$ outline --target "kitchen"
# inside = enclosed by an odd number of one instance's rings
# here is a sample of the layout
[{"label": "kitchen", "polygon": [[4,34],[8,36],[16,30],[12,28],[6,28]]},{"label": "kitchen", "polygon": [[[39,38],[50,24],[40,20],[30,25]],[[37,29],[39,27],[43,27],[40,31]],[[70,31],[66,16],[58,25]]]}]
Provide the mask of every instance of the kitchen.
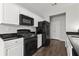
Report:
[{"label": "kitchen", "polygon": [[[40,10],[39,15],[36,15],[38,14],[31,12],[29,9],[31,8],[29,7],[30,5],[33,6],[31,5],[33,4],[29,4],[25,3],[24,4],[18,3],[0,3],[0,16],[1,14],[0,21],[0,43],[1,41],[0,45],[1,49],[0,47],[0,56],[29,56],[36,55],[35,53],[43,47],[47,47],[50,43],[50,40],[52,43],[52,39],[60,39],[60,37],[62,37],[61,33],[57,33],[56,31],[54,35],[53,35],[49,33],[53,32],[53,31],[50,32],[51,21],[50,18],[52,16],[59,15],[63,13],[67,14],[66,15],[65,18],[65,22],[62,23],[62,25],[66,24],[64,34],[66,35],[62,36],[66,39],[64,40],[59,40],[62,41],[66,42],[61,44],[65,45],[66,50],[67,48],[66,55],[71,56],[72,56],[72,45],[69,40],[66,34],[70,35],[69,33],[73,32],[78,32],[79,27],[78,26],[79,23],[78,22],[79,16],[78,18],[79,13],[78,13],[79,4],[72,3],[66,4],[64,3],[60,4],[62,3],[56,4],[55,2],[54,6],[50,6],[51,9],[47,8],[44,13],[44,15],[41,11],[45,11],[42,8],[43,8],[42,6]],[[44,5],[48,6],[52,4],[50,3],[47,4],[38,4],[37,3],[37,6],[41,5],[40,6]],[[40,13],[41,12],[42,16],[38,16],[41,14]],[[54,28],[55,28],[55,26],[51,27]],[[36,5],[35,3],[35,5],[33,5],[34,7]],[[27,8],[25,8],[26,6],[27,4]],[[37,7],[37,11],[38,9],[39,7]],[[70,32],[68,33],[66,32]],[[50,37],[51,35],[51,39]],[[59,31],[59,28],[58,29]]]},{"label": "kitchen", "polygon": [[[38,28],[38,23],[39,21],[43,21],[42,18],[33,13],[26,9],[22,7],[17,4],[13,3],[0,3],[0,16],[1,14],[0,21],[1,24],[0,25],[1,30],[0,28],[0,36],[2,40],[0,41],[2,42],[0,47],[3,47],[1,48],[0,48],[1,52],[0,50],[1,54],[0,55],[8,56],[12,55],[13,57],[13,55],[18,56],[18,55],[23,56],[25,54],[26,54],[24,49],[29,48],[27,47],[31,45],[34,46],[32,44],[28,44],[30,43],[32,43],[28,41],[29,43],[27,44],[24,43],[27,42],[27,40],[23,38],[24,37],[32,41],[33,40],[35,40],[33,44],[36,45],[35,48],[31,48],[34,49],[36,51],[35,49],[40,48],[38,47],[42,46],[41,36],[42,38],[41,34],[38,35],[39,39],[39,43],[37,40],[36,29],[37,26]],[[25,45],[29,45],[26,47],[23,45]],[[29,56],[30,51],[29,54],[28,52],[27,52]],[[23,34],[28,34],[26,35]],[[21,36],[23,35],[23,37]],[[34,37],[31,37],[32,36]]]}]

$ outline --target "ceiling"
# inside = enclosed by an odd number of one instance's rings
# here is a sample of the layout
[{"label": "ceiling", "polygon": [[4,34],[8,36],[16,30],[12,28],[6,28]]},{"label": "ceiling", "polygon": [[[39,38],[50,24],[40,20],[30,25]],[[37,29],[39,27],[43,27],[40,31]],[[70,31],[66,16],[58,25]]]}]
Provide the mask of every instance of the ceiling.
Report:
[{"label": "ceiling", "polygon": [[62,7],[62,8],[66,6],[73,4],[71,3],[58,3],[55,5],[54,6],[55,3],[16,3],[19,5],[23,7],[36,14],[43,18],[45,17],[45,15],[50,13],[52,13],[48,11],[54,11],[52,10],[58,7]]}]

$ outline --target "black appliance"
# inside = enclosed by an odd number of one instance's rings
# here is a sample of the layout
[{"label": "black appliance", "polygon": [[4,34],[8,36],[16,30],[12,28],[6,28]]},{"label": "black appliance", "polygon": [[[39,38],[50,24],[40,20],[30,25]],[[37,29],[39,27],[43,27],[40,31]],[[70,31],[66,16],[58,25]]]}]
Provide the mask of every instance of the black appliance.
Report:
[{"label": "black appliance", "polygon": [[[34,37],[26,38],[24,41],[24,56],[32,56],[37,50],[37,37],[36,36]],[[28,39],[28,40],[27,41],[27,39]]]},{"label": "black appliance", "polygon": [[19,36],[23,36],[24,38],[24,56],[30,56],[34,54],[37,50],[37,35],[36,37],[35,32],[31,32],[30,30],[26,29],[20,29],[16,31],[18,32],[17,33]]},{"label": "black appliance", "polygon": [[17,31],[17,35],[20,36],[25,37],[23,38],[27,37],[30,37],[30,33],[31,34],[29,29],[18,29]]},{"label": "black appliance", "polygon": [[50,25],[49,22],[45,21],[40,21],[42,22],[38,22],[38,27],[36,29],[36,33],[38,34],[42,34],[42,46],[48,46],[50,42],[50,37],[49,39],[50,35],[50,31],[49,33],[50,29]]},{"label": "black appliance", "polygon": [[34,18],[21,14],[19,16],[19,23],[20,25],[24,25],[33,26],[34,24]]}]

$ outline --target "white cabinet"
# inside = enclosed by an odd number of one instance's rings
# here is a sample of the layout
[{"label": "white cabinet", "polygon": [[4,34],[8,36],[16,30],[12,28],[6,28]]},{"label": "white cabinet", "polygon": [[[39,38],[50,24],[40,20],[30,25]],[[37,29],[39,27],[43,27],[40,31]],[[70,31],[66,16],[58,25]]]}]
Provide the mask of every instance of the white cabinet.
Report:
[{"label": "white cabinet", "polygon": [[28,15],[28,11],[25,11],[27,10],[21,7],[20,8],[20,14],[26,15],[27,16]]},{"label": "white cabinet", "polygon": [[8,56],[23,56],[23,47],[24,49],[23,42],[23,38],[17,38],[19,39],[8,40],[10,41],[5,41],[5,55]]},{"label": "white cabinet", "polygon": [[0,3],[0,17],[1,15],[0,19],[0,23],[8,24],[12,24],[19,25],[19,14],[21,14],[34,18],[34,26],[37,27],[38,27],[38,21],[42,20],[42,18],[33,13],[26,9],[16,4],[10,3]]},{"label": "white cabinet", "polygon": [[42,45],[42,34],[38,34],[37,37],[37,48],[40,48]]},{"label": "white cabinet", "polygon": [[19,7],[17,5],[10,3],[4,3],[3,6],[3,22],[2,23],[12,24],[16,24],[19,25]]},{"label": "white cabinet", "polygon": [[11,48],[6,49],[6,55],[9,56],[23,56],[22,48],[23,48],[21,44],[20,44],[16,46]]},{"label": "white cabinet", "polygon": [[0,56],[4,56],[5,54],[5,49],[4,51],[5,47],[4,49],[4,43],[2,39],[0,37]]},{"label": "white cabinet", "polygon": [[0,3],[0,23],[2,23],[3,17],[3,5],[4,4]]}]

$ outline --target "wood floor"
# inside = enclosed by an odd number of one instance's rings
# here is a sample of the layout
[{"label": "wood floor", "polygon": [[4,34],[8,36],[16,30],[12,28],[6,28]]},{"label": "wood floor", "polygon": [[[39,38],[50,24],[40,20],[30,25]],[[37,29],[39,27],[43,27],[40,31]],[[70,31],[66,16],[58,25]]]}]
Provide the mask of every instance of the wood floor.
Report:
[{"label": "wood floor", "polygon": [[38,50],[33,56],[67,56],[67,52],[65,46],[65,42],[63,41],[55,40],[51,40],[50,43],[51,44],[47,47],[43,47]]}]

